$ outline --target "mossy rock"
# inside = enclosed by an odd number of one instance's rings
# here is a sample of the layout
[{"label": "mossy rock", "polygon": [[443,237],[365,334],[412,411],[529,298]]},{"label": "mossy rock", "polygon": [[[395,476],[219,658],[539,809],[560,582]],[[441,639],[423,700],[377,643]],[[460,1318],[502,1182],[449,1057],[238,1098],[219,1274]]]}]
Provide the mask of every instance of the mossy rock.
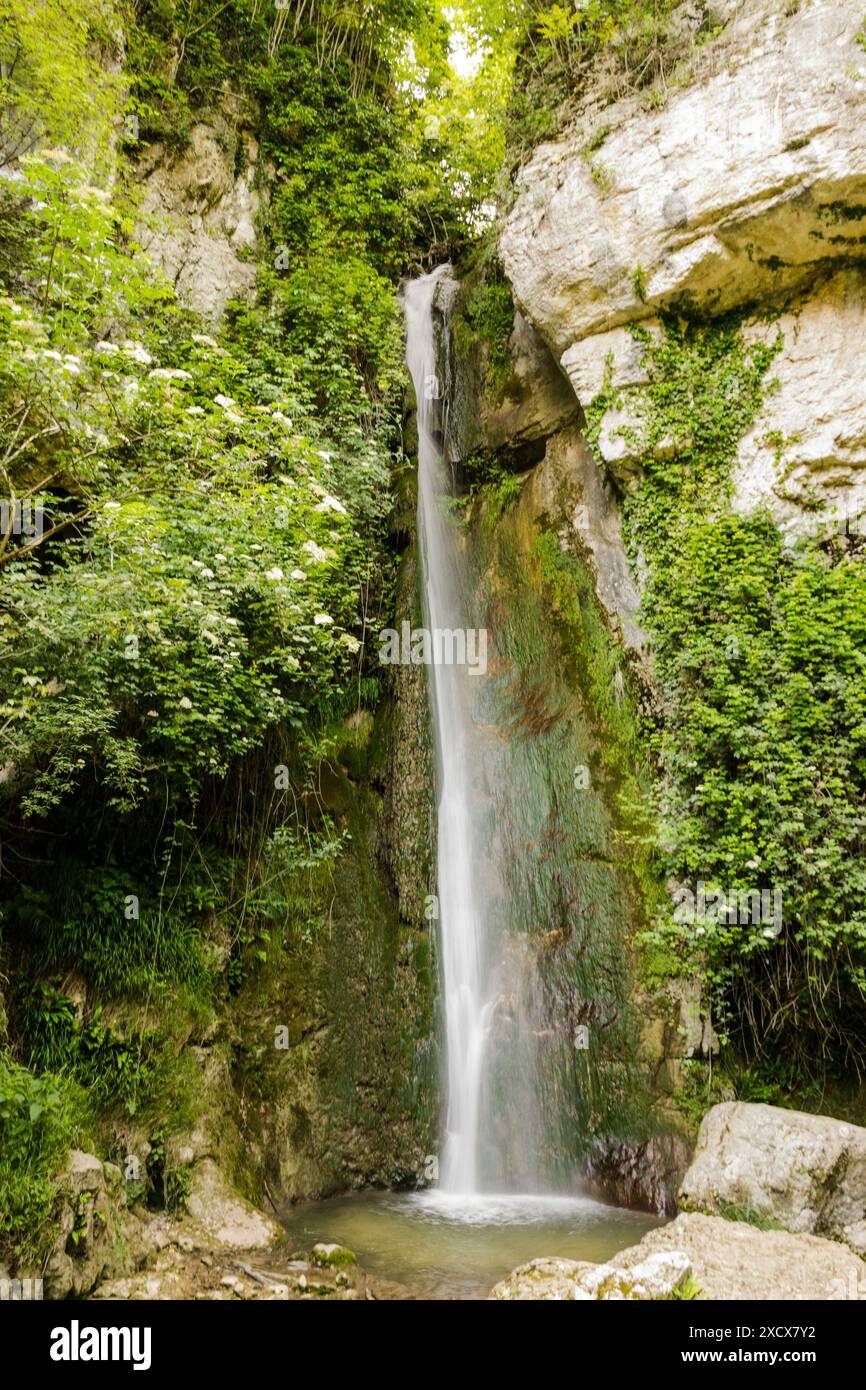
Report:
[{"label": "mossy rock", "polygon": [[337,1244],[318,1243],[312,1250],[312,1261],[321,1266],[333,1269],[343,1269],[356,1263],[356,1256],[347,1248]]}]

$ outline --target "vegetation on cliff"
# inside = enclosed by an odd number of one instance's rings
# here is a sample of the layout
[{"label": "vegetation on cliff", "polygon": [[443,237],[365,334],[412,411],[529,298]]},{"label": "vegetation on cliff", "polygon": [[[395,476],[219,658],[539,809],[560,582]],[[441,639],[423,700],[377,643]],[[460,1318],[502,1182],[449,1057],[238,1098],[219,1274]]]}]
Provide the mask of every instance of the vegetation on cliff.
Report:
[{"label": "vegetation on cliff", "polygon": [[[324,4],[284,9],[240,1],[199,13],[191,3],[140,4],[113,15],[86,0],[41,11],[7,0],[0,8],[4,158],[0,247],[0,397],[5,495],[0,680],[3,721],[3,955],[11,1055],[3,1062],[4,1242],[9,1254],[30,1258],[34,1200],[46,1202],[72,1096],[81,1134],[121,1163],[165,1150],[165,1131],[183,1131],[199,1103],[186,1042],[211,1037],[228,1003],[266,962],[303,948],[329,913],[334,865],[352,849],[344,802],[329,810],[321,770],[354,740],[344,723],[378,704],[382,688],[370,638],[392,606],[397,558],[387,533],[392,471],[401,449],[402,353],[397,283],[429,247],[466,236],[472,183],[422,118],[425,99],[458,124],[447,82],[448,27],[434,6],[392,4],[345,15]],[[153,140],[181,151],[195,121],[235,101],[254,104],[267,179],[256,300],[232,303],[219,332],[184,308],[135,243],[136,165]],[[429,963],[417,954],[422,1012]],[[69,40],[59,52],[54,21]]]},{"label": "vegetation on cliff", "polygon": [[[688,75],[687,55],[718,33],[711,6],[696,6],[687,24],[669,0],[591,0],[579,7],[525,0],[384,0],[374,5],[323,0],[133,0],[116,11],[99,0],[0,0],[0,734],[0,1044],[0,1258],[35,1265],[50,1245],[55,1172],[70,1144],[86,1144],[132,1169],[131,1196],[179,1209],[188,1179],[174,1145],[207,1106],[192,1051],[223,1045],[238,1089],[233,1175],[257,1196],[266,1170],[285,1176],[261,1119],[283,1080],[273,1032],[287,1027],[299,1105],[277,1138],[310,1158],[304,1177],[320,1186],[411,1180],[433,1125],[431,953],[421,914],[431,843],[387,866],[387,803],[409,805],[420,838],[426,787],[395,790],[386,745],[389,696],[373,642],[413,569],[400,566],[406,526],[393,524],[395,481],[405,453],[400,278],[452,256],[467,273],[455,320],[455,343],[484,340],[488,388],[499,397],[507,384],[514,300],[495,254],[497,215],[509,202],[514,164],[573,117],[576,99],[593,86],[602,112],[581,149],[599,186],[605,185],[603,102],[627,91],[654,108]],[[781,343],[748,347],[735,320],[705,321],[672,314],[656,337],[635,326],[647,376],[631,438],[643,471],[620,495],[628,553],[641,577],[665,721],[643,717],[615,692],[619,660],[589,589],[588,570],[547,532],[522,551],[508,546],[521,481],[483,455],[466,479],[483,496],[490,583],[499,563],[516,589],[509,627],[524,671],[541,661],[539,631],[557,647],[558,675],[582,705],[566,732],[544,729],[535,750],[564,806],[571,759],[592,755],[628,812],[615,827],[616,863],[588,876],[598,906],[612,881],[630,934],[646,909],[644,970],[653,985],[700,978],[734,1083],[763,1098],[816,1101],[828,1074],[849,1082],[866,1062],[864,871],[866,585],[860,539],[836,534],[789,547],[768,515],[731,514],[731,474],[739,441],[757,418]],[[152,148],[182,153],[199,122],[243,110],[256,129],[259,206],[255,295],[231,301],[218,328],[187,309],[137,244],[137,176]],[[623,1001],[632,964],[610,910],[591,943],[609,977],[598,1011],[612,1018],[606,1067],[588,1078],[585,1057],[574,1058],[561,1150],[568,1158],[592,1108],[618,1137],[645,1136],[633,1098],[637,1029]],[[783,895],[782,932],[678,919],[662,889],[698,880],[736,894],[769,883]],[[417,687],[398,727],[424,749]],[[607,385],[586,412],[590,442],[617,393]],[[581,999],[590,993],[579,940],[571,966]],[[532,567],[537,593],[522,592],[515,552]],[[366,1021],[379,1049],[370,1063],[358,1035]],[[292,1020],[272,1014],[274,996],[292,1004]]]}]

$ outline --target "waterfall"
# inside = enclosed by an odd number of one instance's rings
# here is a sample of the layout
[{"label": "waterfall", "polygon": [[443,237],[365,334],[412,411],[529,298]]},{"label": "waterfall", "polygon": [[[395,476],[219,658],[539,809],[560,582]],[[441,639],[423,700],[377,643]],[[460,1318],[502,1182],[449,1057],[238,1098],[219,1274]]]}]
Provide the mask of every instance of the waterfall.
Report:
[{"label": "waterfall", "polygon": [[[437,819],[437,880],[446,1048],[446,1134],[441,1170],[442,1187],[449,1192],[469,1194],[479,1191],[479,1131],[492,1004],[485,976],[485,919],[479,820],[476,747],[470,714],[473,678],[465,666],[433,660],[428,668],[436,746],[438,808]],[[465,630],[463,561],[446,507],[450,490],[442,446],[443,402],[439,379],[432,304],[437,287],[448,267],[438,269],[406,287],[407,364],[415,386],[418,424],[418,522],[424,621],[428,633]]]},{"label": "waterfall", "polygon": [[[496,524],[464,530],[454,517],[448,391],[439,383],[440,362],[448,363],[447,311],[454,285],[446,265],[405,288],[406,360],[416,391],[418,431],[418,543],[427,673],[436,753],[438,931],[445,1041],[445,1130],[440,1169],[440,1192],[491,1200],[581,1191],[584,1172],[597,1170],[600,1156],[646,1137],[645,1097],[635,1064],[637,1035],[629,1002],[628,934],[635,902],[600,757],[606,730],[593,722],[592,688],[571,685],[552,658],[560,638],[552,610],[516,514],[495,514]],[[436,632],[463,637],[468,654],[473,622],[483,622],[485,665],[437,659]],[[574,644],[594,661],[583,624],[593,620],[578,602]]]}]

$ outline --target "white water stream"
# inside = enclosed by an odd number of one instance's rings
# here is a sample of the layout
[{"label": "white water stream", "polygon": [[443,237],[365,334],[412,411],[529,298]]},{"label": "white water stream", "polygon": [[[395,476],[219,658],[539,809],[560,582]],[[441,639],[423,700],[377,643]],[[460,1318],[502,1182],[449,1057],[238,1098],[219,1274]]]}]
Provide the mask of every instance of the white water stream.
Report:
[{"label": "white water stream", "polygon": [[[473,787],[476,750],[470,711],[472,677],[465,666],[433,662],[429,674],[436,745],[438,807],[437,876],[447,1065],[446,1086],[447,1113],[445,1142],[441,1166],[441,1187],[449,1193],[472,1194],[479,1190],[479,1127],[493,1003],[486,974],[484,887],[481,879],[482,847],[478,842],[478,814]],[[424,621],[428,631],[462,629],[466,625],[462,594],[462,560],[446,507],[450,489],[442,450],[443,402],[438,375],[432,301],[438,284],[449,268],[444,266],[406,287],[407,362],[417,396],[419,497],[418,522]]]}]

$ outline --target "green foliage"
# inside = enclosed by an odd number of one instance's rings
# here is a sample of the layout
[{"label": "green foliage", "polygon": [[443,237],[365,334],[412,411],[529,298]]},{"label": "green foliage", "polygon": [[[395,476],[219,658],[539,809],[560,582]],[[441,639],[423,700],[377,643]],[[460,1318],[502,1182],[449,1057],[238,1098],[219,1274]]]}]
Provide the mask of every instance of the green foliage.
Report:
[{"label": "green foliage", "polygon": [[[288,416],[303,399],[261,399],[241,346],[232,351],[191,330],[157,286],[151,295],[139,264],[112,247],[100,302],[90,304],[91,277],[77,271],[57,274],[53,312],[35,311],[9,298],[0,305],[0,386],[13,440],[5,460],[19,478],[39,477],[43,486],[18,492],[51,509],[52,529],[69,529],[66,543],[46,569],[27,543],[0,553],[8,578],[0,621],[0,690],[9,756],[18,769],[14,789],[27,814],[45,816],[95,770],[113,806],[129,809],[166,782],[171,797],[188,795],[259,743],[265,729],[276,722],[300,725],[304,710],[333,695],[334,685],[352,669],[359,588],[370,572],[368,540],[387,503],[384,462],[357,422],[358,443],[333,452]],[[73,216],[66,166],[56,178],[42,181],[43,208],[32,215],[39,238],[65,248],[57,263],[66,268],[87,242],[89,209]],[[58,350],[96,314],[111,312],[123,285],[127,314],[152,314],[141,323],[149,343],[93,344],[74,339],[75,354]],[[81,498],[77,510],[48,490],[56,478]],[[70,221],[57,233],[52,211],[56,202]],[[18,657],[21,632],[30,634],[25,659]]]},{"label": "green foliage", "polygon": [[[642,547],[654,556],[654,572],[661,573],[659,562],[678,549],[680,533],[697,518],[720,507],[729,492],[731,467],[739,441],[755,418],[765,391],[764,378],[782,343],[780,334],[770,343],[757,343],[745,349],[734,318],[707,326],[669,319],[660,336],[640,325],[632,326],[633,335],[643,346],[649,385],[629,397],[635,413],[635,422],[620,427],[618,432],[646,461],[646,484],[625,502],[626,541],[635,557]],[[590,441],[595,442],[604,413],[622,402],[618,393],[606,384],[587,409]]]},{"label": "green foliage", "polygon": [[175,1216],[181,1216],[186,1210],[189,1197],[191,1170],[187,1165],[171,1166],[168,1160],[165,1128],[161,1128],[149,1138],[149,1150],[146,1166],[151,1192],[150,1205],[159,1210],[164,1210]]},{"label": "green foliage", "polygon": [[42,0],[36,5],[27,0],[0,0],[0,163],[7,164],[41,144],[53,141],[72,147],[96,160],[106,157],[113,116],[117,115],[119,84],[109,73],[110,64],[104,60],[115,54],[121,42],[118,17],[113,4],[94,0]]},{"label": "green foliage", "polygon": [[690,1273],[683,1282],[677,1286],[671,1296],[672,1301],[693,1301],[701,1298],[703,1294],[702,1287],[696,1278]]},{"label": "green foliage", "polygon": [[500,520],[519,500],[525,479],[519,475],[505,471],[496,461],[491,462],[485,455],[475,455],[466,460],[467,472],[470,482],[466,501],[470,503],[477,498],[483,503],[483,525],[485,532],[493,534]]},{"label": "green foliage", "polygon": [[[140,0],[128,25],[132,115],[124,148],[157,138],[179,151],[204,103],[228,78],[257,99],[264,159],[274,164],[256,301],[231,306],[219,334],[182,308],[136,244],[123,174],[105,191],[92,146],[70,155],[45,149],[0,183],[0,464],[5,494],[45,515],[38,530],[0,535],[0,695],[4,832],[3,947],[16,968],[7,996],[16,1044],[35,1069],[59,1076],[58,1095],[85,1087],[102,1127],[133,1122],[153,1139],[149,1183],[168,1210],[182,1210],[189,1175],[165,1169],[164,1135],[185,1123],[198,1075],[186,1042],[274,949],[308,949],[323,921],[346,836],[319,808],[319,767],[337,748],[334,723],[380,695],[367,637],[390,606],[395,560],[386,543],[393,457],[399,447],[403,368],[397,281],[435,239],[464,235],[472,190],[461,209],[420,117],[424,98],[400,78],[411,29],[430,93],[441,79],[447,32],[422,5],[311,6],[305,19],[243,1],[201,8],[192,0]],[[16,1243],[48,1225],[52,1170],[74,1133],[58,1124],[50,1155],[0,1171],[0,1200]],[[66,55],[82,91],[56,85],[58,140],[96,94],[73,44]],[[274,781],[285,762],[292,781]],[[107,119],[117,110],[99,94]]]},{"label": "green foliage", "polygon": [[83,1130],[84,1110],[78,1089],[62,1077],[49,1074],[38,1076],[0,1055],[0,1255],[28,1273],[37,1269],[53,1237],[48,1221],[56,1192],[55,1176],[62,1165],[68,1148],[79,1141]]},{"label": "green foliage", "polygon": [[[591,90],[604,104],[628,93],[648,89],[652,105],[662,105],[671,87],[681,79],[695,48],[713,39],[723,26],[712,5],[705,0],[685,15],[677,0],[583,0],[579,7],[539,0],[525,0],[517,24],[515,79],[508,106],[508,147],[520,157],[541,140],[551,137],[569,121],[577,104]],[[585,153],[591,153],[598,146],[590,140]],[[603,166],[596,180],[605,187]]]},{"label": "green foliage", "polygon": [[462,315],[471,336],[487,345],[487,379],[493,391],[501,395],[507,380],[510,368],[509,342],[514,322],[514,308],[510,286],[498,266],[494,266],[477,282],[462,308]]},{"label": "green foliage", "polygon": [[350,838],[348,831],[337,832],[331,819],[325,815],[316,827],[288,818],[268,837],[262,848],[255,886],[245,897],[239,927],[234,937],[227,973],[230,990],[235,994],[259,966],[268,960],[274,947],[311,946],[321,918],[321,898],[332,889],[334,869]]},{"label": "green foliage", "polygon": [[695,525],[683,539],[680,555],[667,571],[667,583],[655,585],[654,615],[660,662],[674,711],[663,738],[663,757],[676,783],[669,810],[671,872],[679,879],[730,887],[779,887],[783,899],[784,931],[778,940],[741,924],[721,924],[688,943],[705,958],[708,975],[732,1010],[731,1026],[759,1049],[782,1038],[805,1061],[859,1055],[864,1044],[860,1016],[866,984],[866,925],[862,860],[866,750],[862,711],[866,688],[866,579],[861,558],[848,554],[833,565],[823,552],[786,553],[769,519],[725,517]]},{"label": "green foliage", "polygon": [[[34,972],[47,974],[75,968],[100,998],[143,1000],[180,987],[202,995],[210,983],[210,973],[200,935],[184,918],[175,893],[160,898],[158,886],[151,886],[142,870],[83,870],[76,860],[56,867],[57,879],[67,878],[69,890],[57,883],[50,889],[24,886],[20,902],[11,907],[6,917],[11,926],[26,925],[28,962]],[[135,915],[128,916],[131,878],[137,888]]]},{"label": "green foliage", "polygon": [[[703,976],[712,997],[716,1027],[752,1058],[783,1047],[807,1075],[814,1069],[861,1059],[866,1045],[862,1021],[866,958],[862,853],[866,756],[862,710],[866,692],[866,572],[857,549],[846,545],[785,547],[769,516],[729,514],[730,473],[740,439],[756,417],[780,337],[745,348],[734,321],[708,326],[668,323],[661,338],[636,327],[650,383],[629,396],[635,421],[621,429],[644,462],[644,480],[623,502],[627,545],[649,565],[643,613],[652,635],[668,715],[657,746],[666,777],[662,832],[666,876],[693,890],[702,882],[710,892],[781,891],[783,924],[780,935],[749,922],[663,917],[649,942],[683,970]],[[620,399],[608,386],[590,407],[591,435],[596,437],[603,413]]]},{"label": "green foliage", "polygon": [[720,1217],[725,1219],[748,1224],[761,1231],[782,1230],[786,1229],[783,1223],[760,1213],[748,1203],[732,1202],[716,1197],[716,1203]]},{"label": "green foliage", "polygon": [[19,993],[21,1032],[30,1065],[36,1069],[70,1077],[87,1091],[90,1100],[97,1107],[119,1109],[129,1116],[134,1115],[155,1085],[157,1064],[155,1058],[156,1036],[154,1032],[121,1038],[112,1027],[102,1022],[98,1007],[88,1021],[77,1016],[73,1001],[54,985],[41,983]]}]

